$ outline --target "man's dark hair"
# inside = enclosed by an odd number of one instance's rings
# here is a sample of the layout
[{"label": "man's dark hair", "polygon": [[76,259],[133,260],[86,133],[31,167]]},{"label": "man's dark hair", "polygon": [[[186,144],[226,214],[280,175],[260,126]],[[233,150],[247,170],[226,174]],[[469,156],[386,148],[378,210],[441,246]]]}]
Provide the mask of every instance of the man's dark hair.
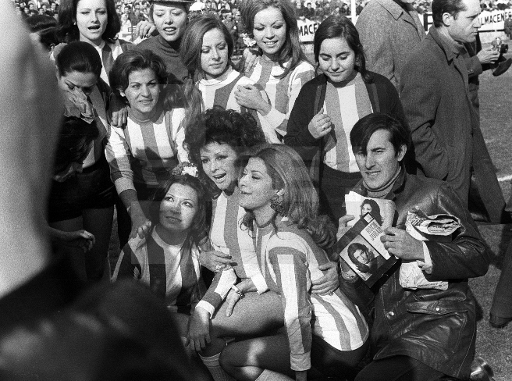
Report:
[{"label": "man's dark hair", "polygon": [[458,13],[461,11],[465,11],[467,8],[463,2],[463,0],[433,0],[432,5],[432,11],[433,23],[436,28],[443,25],[442,19],[443,13],[448,13],[457,18]]},{"label": "man's dark hair", "polygon": [[409,150],[411,143],[411,137],[410,132],[403,122],[387,114],[381,113],[372,113],[359,120],[354,126],[350,133],[350,139],[352,147],[358,147],[358,151],[366,155],[367,145],[372,135],[378,130],[385,130],[390,132],[390,140],[397,155],[400,151],[401,148],[404,144]]}]

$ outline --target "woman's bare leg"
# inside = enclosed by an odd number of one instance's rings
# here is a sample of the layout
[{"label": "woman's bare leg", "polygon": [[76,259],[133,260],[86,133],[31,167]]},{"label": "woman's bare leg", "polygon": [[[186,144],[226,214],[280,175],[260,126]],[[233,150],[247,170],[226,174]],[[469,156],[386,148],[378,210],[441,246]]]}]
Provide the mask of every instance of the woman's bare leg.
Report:
[{"label": "woman's bare leg", "polygon": [[212,356],[221,352],[224,348],[226,344],[225,338],[236,337],[248,337],[268,334],[268,332],[279,328],[283,326],[284,318],[282,303],[280,296],[274,292],[268,291],[262,294],[254,292],[246,293],[244,298],[239,300],[235,306],[231,315],[227,318],[226,313],[227,303],[223,303],[211,321],[210,330],[211,343],[200,353],[204,356]]}]

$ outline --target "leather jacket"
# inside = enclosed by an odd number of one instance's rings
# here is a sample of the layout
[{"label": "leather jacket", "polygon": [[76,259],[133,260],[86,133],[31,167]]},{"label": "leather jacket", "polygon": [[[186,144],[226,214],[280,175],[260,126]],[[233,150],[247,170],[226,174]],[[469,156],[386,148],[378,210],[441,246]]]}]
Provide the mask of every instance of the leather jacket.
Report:
[{"label": "leather jacket", "polygon": [[[374,321],[371,334],[375,360],[398,355],[409,356],[449,376],[464,379],[469,378],[471,364],[475,350],[476,323],[475,300],[467,282],[467,278],[484,275],[487,271],[490,259],[485,245],[466,207],[448,184],[441,181],[408,174],[403,170],[387,197],[396,203],[395,226],[404,229],[408,211],[417,208],[429,215],[444,213],[459,217],[462,226],[453,234],[451,241],[447,242],[446,238],[438,242],[431,240],[426,242],[432,261],[432,274],[423,273],[429,281],[449,281],[447,290],[420,289],[414,291],[401,288],[399,281],[399,265],[401,261],[389,271],[381,281],[375,298]],[[366,193],[361,184],[354,190],[364,195]]]}]

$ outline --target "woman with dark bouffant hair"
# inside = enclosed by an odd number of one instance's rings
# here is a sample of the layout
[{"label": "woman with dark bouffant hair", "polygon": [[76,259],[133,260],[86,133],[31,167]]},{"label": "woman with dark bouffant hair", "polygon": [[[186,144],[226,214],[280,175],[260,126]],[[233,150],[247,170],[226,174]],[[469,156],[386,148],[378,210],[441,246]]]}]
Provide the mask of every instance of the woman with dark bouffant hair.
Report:
[{"label": "woman with dark bouffant hair", "polygon": [[[239,182],[241,196],[238,202],[247,212],[243,222],[254,235],[261,270],[271,291],[279,294],[284,314],[285,333],[241,341],[228,345],[221,355],[221,363],[231,376],[243,380],[274,379],[275,371],[300,380],[307,380],[307,371],[313,366],[325,376],[347,377],[354,374],[355,368],[366,352],[369,330],[364,318],[358,309],[341,290],[322,295],[312,294],[310,288],[313,281],[324,275],[319,266],[330,261],[326,251],[335,243],[335,229],[329,218],[318,214],[318,197],[301,158],[292,148],[281,145],[265,145],[250,153]],[[265,321],[268,311],[261,309],[256,314],[258,320]]]},{"label": "woman with dark bouffant hair", "polygon": [[[270,292],[258,265],[252,234],[241,222],[246,211],[238,204],[241,194],[238,185],[238,179],[241,171],[239,160],[244,151],[265,142],[264,135],[251,115],[215,107],[204,112],[187,127],[185,141],[192,162],[197,163],[201,179],[209,182],[213,200],[210,234],[210,247],[201,253],[201,264],[216,273],[213,282],[204,298],[197,306],[192,317],[188,335],[191,344],[200,354],[212,373],[222,372],[219,362],[220,353],[226,344],[226,337],[237,336],[240,331],[252,335],[261,334],[283,325],[283,318],[280,300],[276,293]],[[319,281],[315,292],[329,292],[338,287],[335,267],[325,266],[330,269],[328,276]],[[255,310],[267,310],[266,319],[253,319]]]},{"label": "woman with dark bouffant hair", "polygon": [[370,213],[378,224],[382,225],[383,222],[380,210],[380,207],[376,201],[372,199],[364,199],[361,205],[361,217],[363,217],[366,213]]},{"label": "woman with dark bouffant hair", "polygon": [[150,51],[131,50],[121,54],[115,62],[110,75],[110,81],[113,92],[119,97],[124,100],[128,107],[128,120],[125,128],[112,128],[106,149],[107,159],[110,165],[111,173],[117,192],[130,216],[132,237],[149,221],[147,215],[148,211],[143,202],[147,200],[160,183],[170,178],[172,169],[179,163],[188,161],[188,155],[183,147],[184,129],[182,125],[185,115],[185,109],[182,105],[180,96],[175,86],[166,87],[167,73],[162,59]]},{"label": "woman with dark bouffant hair", "polygon": [[116,11],[114,0],[62,0],[59,6],[57,34],[61,42],[66,43],[74,41],[84,41],[94,46],[98,52],[101,58],[103,68],[101,74],[102,80],[108,83],[108,74],[112,67],[114,60],[122,53],[131,48],[131,43],[115,38],[120,31],[121,25],[119,17]]},{"label": "woman with dark bouffant hair", "polygon": [[[205,237],[207,232],[206,212],[207,194],[201,183],[196,177],[197,168],[186,163],[175,168],[170,179],[156,188],[149,209],[149,217],[152,223],[150,231],[145,236],[132,238],[121,252],[111,281],[123,278],[134,279],[150,287],[153,292],[165,302],[177,327],[181,337],[185,338],[191,309],[192,310],[204,294],[205,288],[201,275],[198,246]],[[211,381],[207,371],[192,351],[187,351],[193,367],[190,371],[191,380]]]},{"label": "woman with dark bouffant hair", "polygon": [[[241,4],[240,9],[243,23],[251,37],[255,39],[258,55],[245,63],[243,73],[263,88],[270,98],[270,102],[263,112],[269,124],[276,132],[281,140],[286,135],[289,116],[300,90],[305,83],[314,77],[314,68],[307,60],[301,48],[299,40],[297,21],[294,9],[289,0],[244,0]],[[236,94],[241,105],[254,109],[261,103],[261,97],[255,88],[240,88]]]},{"label": "woman with dark bouffant hair", "polygon": [[404,120],[404,114],[397,91],[388,79],[378,74],[366,70],[364,52],[358,32],[352,22],[344,16],[330,16],[322,22],[315,33],[314,42],[314,56],[321,74],[307,83],[300,92],[290,116],[287,135],[284,140],[285,144],[294,147],[301,156],[309,170],[313,180],[320,192],[321,209],[331,217],[336,223],[346,212],[344,205],[345,194],[349,192],[361,178],[349,138],[350,132],[357,121],[363,117],[375,111],[389,114],[397,119]]}]

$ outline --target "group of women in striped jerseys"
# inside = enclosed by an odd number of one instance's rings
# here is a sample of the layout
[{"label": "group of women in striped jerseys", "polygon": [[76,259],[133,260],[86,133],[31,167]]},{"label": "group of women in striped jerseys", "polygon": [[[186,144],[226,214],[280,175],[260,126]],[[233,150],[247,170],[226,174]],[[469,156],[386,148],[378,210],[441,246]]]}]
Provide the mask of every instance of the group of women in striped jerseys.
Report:
[{"label": "group of women in striped jerseys", "polygon": [[[388,107],[400,117],[401,108],[388,84],[366,71],[358,33],[347,18],[329,18],[321,24],[315,37],[315,58],[325,74],[315,77],[315,71],[301,50],[293,7],[288,0],[245,0],[241,9],[244,22],[256,42],[257,50],[248,53],[237,71],[232,63],[233,41],[224,24],[212,14],[197,17],[185,28],[173,27],[178,11],[187,11],[186,0],[156,0],[151,8],[161,44],[146,43],[147,50],[129,47],[119,50],[106,33],[117,26],[109,0],[65,0],[72,22],[66,22],[67,45],[54,51],[59,81],[68,100],[57,158],[48,220],[55,244],[79,259],[76,266],[90,280],[100,279],[105,273],[114,204],[118,199],[118,222],[127,217],[131,239],[120,238],[122,248],[112,280],[127,276],[145,283],[166,302],[190,353],[197,380],[255,380],[306,379],[315,375],[351,377],[367,350],[368,327],[359,309],[339,288],[336,260],[326,254],[334,241],[337,221],[320,215],[320,210],[333,209],[340,195],[329,191],[341,175],[346,187],[352,178],[346,137],[356,120],[368,113]],[[322,167],[319,198],[305,163]],[[166,61],[164,42],[179,51],[180,63]],[[216,274],[207,290],[204,285],[201,265]],[[190,73],[182,82],[171,71]],[[103,74],[111,58],[115,59],[104,82]],[[102,54],[107,43],[116,54]],[[77,248],[87,253],[83,256],[72,251]],[[341,99],[350,99],[343,109]]]}]

